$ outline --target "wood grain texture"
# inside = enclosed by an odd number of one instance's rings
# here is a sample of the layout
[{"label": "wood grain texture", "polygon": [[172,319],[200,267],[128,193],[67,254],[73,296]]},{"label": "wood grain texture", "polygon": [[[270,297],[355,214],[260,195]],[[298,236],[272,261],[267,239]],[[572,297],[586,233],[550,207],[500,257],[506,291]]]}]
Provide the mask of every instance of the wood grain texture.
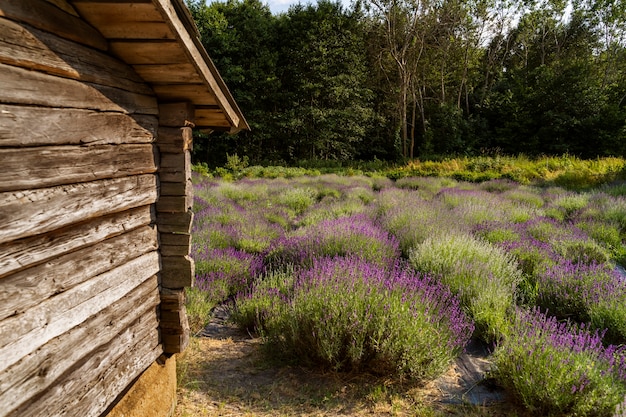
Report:
[{"label": "wood grain texture", "polygon": [[[158,128],[157,146],[162,153],[179,153],[183,151],[191,150],[193,145],[193,137],[192,128],[188,127],[182,127],[178,128],[174,127],[166,127],[162,126]],[[169,122],[171,123],[177,122],[174,120]]]},{"label": "wood grain texture", "polygon": [[111,87],[115,87],[142,94],[151,95],[152,91],[140,76],[136,74],[131,67],[110,55],[62,38],[53,34],[39,30],[27,25],[0,18],[0,62],[11,65]]},{"label": "wood grain texture", "polygon": [[46,300],[22,314],[10,317],[0,322],[0,334],[13,336],[0,340],[0,357],[4,358],[0,364],[0,372],[15,364],[24,357],[32,353],[53,339],[67,332],[74,327],[80,325],[88,319],[119,300],[159,271],[159,257],[157,252],[150,252],[123,265],[84,282],[68,290]]},{"label": "wood grain texture", "polygon": [[91,47],[105,51],[108,46],[106,39],[95,29],[80,18],[57,7],[44,0],[0,0],[0,16],[4,16],[12,20],[20,21],[31,25],[48,32],[56,33],[63,37]]},{"label": "wood grain texture", "polygon": [[36,401],[29,401],[8,415],[17,417],[44,416],[50,417],[63,416],[75,416],[98,417],[126,386],[160,356],[162,348],[159,342],[157,315],[155,311],[148,311],[109,343],[99,346],[85,357],[38,397]]},{"label": "wood grain texture", "polygon": [[136,41],[132,40],[115,40],[110,42],[110,48],[112,53],[121,58],[125,62],[130,65],[152,65],[156,64],[161,65],[178,64],[182,64],[188,61],[185,52],[179,43],[174,40],[164,40],[152,41],[140,40]]},{"label": "wood grain texture", "polygon": [[58,108],[74,108],[105,111],[112,111],[130,114],[143,114],[158,115],[158,110],[155,97],[148,95],[131,92],[118,88],[111,87],[59,77],[2,64],[0,64],[0,103],[11,104],[33,105]]},{"label": "wood grain texture", "polygon": [[153,222],[152,212],[149,205],[97,218],[90,221],[68,226],[46,234],[6,243],[0,245],[0,278],[20,271],[66,254],[133,230],[141,226],[146,226]]},{"label": "wood grain texture", "polygon": [[55,145],[95,145],[133,143],[150,143],[155,141],[158,122],[157,116],[143,115],[129,115],[120,113],[73,109],[60,109],[40,107],[5,105],[0,104],[0,147],[21,147]]},{"label": "wood grain texture", "polygon": [[147,226],[143,226],[129,232],[106,240],[97,244],[52,259],[47,262],[2,278],[2,292],[0,292],[0,321],[10,316],[23,314],[39,303],[76,286],[95,276],[120,266],[146,253],[157,250],[158,246],[157,234],[155,229]]},{"label": "wood grain texture", "polygon": [[194,214],[191,210],[179,213],[158,213],[157,218],[157,225],[159,232],[166,233],[190,233]]},{"label": "wood grain texture", "polygon": [[112,179],[33,190],[0,193],[0,243],[6,242],[45,233],[76,223],[154,203],[157,197],[156,175],[143,175]]},{"label": "wood grain texture", "polygon": [[82,15],[87,17],[89,22],[101,32],[106,38],[113,39],[175,39],[174,34],[164,20],[160,13],[150,1],[142,2],[135,1],[131,2],[105,2],[83,1],[73,1],[74,6],[80,11]]},{"label": "wood grain texture", "polygon": [[180,289],[186,287],[190,287],[194,285],[195,275],[195,264],[193,259],[188,256],[163,256],[161,259],[162,263],[161,278],[161,283],[162,287],[170,289]]},{"label": "wood grain texture", "polygon": [[60,377],[98,347],[98,343],[103,344],[108,343],[140,317],[155,309],[160,300],[157,277],[153,276],[133,290],[127,295],[104,309],[99,313],[91,317],[82,324],[57,337],[25,357],[5,371],[0,382],[0,408],[7,414],[49,387]]},{"label": "wood grain texture", "polygon": [[157,168],[152,144],[123,144],[119,145],[71,146],[38,147],[32,148],[0,149],[0,159],[3,164],[3,168],[0,172],[0,192],[48,187],[111,178],[115,178],[156,172]]}]

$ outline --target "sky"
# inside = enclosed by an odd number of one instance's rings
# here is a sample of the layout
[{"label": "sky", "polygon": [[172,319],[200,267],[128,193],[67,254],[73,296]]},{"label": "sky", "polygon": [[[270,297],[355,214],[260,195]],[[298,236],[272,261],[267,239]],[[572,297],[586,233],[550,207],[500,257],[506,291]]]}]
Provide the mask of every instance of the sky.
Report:
[{"label": "sky", "polygon": [[[265,4],[269,5],[271,12],[276,15],[277,14],[287,12],[290,6],[299,3],[305,4],[305,5],[309,3],[316,4],[318,0],[260,0]],[[350,0],[341,0],[342,4],[347,8],[350,4]],[[211,3],[212,0],[207,0],[207,3]],[[213,0],[215,1],[226,1],[224,0]]]}]

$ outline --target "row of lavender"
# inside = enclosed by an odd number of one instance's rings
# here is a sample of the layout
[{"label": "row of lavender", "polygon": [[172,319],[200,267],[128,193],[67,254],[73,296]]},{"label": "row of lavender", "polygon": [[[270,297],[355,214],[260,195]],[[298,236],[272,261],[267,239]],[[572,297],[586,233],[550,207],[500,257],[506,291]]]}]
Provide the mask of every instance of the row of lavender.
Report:
[{"label": "row of lavender", "polygon": [[240,325],[260,333],[273,351],[305,362],[339,369],[361,369],[402,374],[425,380],[442,373],[473,336],[494,344],[495,378],[519,398],[526,407],[544,414],[611,415],[626,393],[626,353],[620,345],[626,341],[626,282],[614,265],[626,259],[626,200],[623,187],[608,187],[594,192],[575,193],[556,188],[541,189],[503,181],[471,184],[436,178],[407,178],[395,182],[382,178],[325,176],[284,180],[247,179],[235,183],[198,179],[196,189],[193,253],[197,270],[197,288],[188,295],[213,303],[236,298],[235,318]]}]

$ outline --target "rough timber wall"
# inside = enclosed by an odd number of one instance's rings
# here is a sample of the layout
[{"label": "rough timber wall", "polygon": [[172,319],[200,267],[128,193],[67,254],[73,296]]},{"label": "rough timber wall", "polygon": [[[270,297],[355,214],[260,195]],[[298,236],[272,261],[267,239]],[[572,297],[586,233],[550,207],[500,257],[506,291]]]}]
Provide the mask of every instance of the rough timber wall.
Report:
[{"label": "rough timber wall", "polygon": [[158,189],[154,139],[158,128],[158,107],[151,89],[127,66],[106,52],[107,42],[62,0],[0,0],[0,416],[99,416],[117,396],[163,352],[159,339],[157,306],[160,300],[157,278],[160,267],[154,205]]}]

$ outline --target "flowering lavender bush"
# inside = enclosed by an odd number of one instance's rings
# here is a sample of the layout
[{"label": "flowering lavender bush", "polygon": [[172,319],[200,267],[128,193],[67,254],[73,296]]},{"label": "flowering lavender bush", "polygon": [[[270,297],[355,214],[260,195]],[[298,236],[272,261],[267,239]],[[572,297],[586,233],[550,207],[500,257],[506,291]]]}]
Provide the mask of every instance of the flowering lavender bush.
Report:
[{"label": "flowering lavender bush", "polygon": [[323,221],[317,224],[302,229],[296,234],[277,240],[268,253],[266,257],[268,263],[275,266],[290,264],[309,264],[315,257],[332,256],[355,256],[380,265],[389,265],[394,263],[400,254],[397,240],[376,224],[366,214],[358,214],[352,216]]},{"label": "flowering lavender bush", "polygon": [[568,322],[561,322],[536,310],[528,311],[519,309],[515,317],[510,334],[498,345],[494,353],[495,368],[491,374],[499,383],[510,390],[526,408],[541,415],[602,416],[610,417],[626,393],[626,353],[623,348],[613,346],[603,347],[601,333],[591,331]]},{"label": "flowering lavender bush", "polygon": [[508,322],[507,314],[514,304],[516,286],[521,279],[521,273],[513,257],[500,248],[466,234],[443,234],[430,237],[417,247],[410,253],[409,262],[417,271],[434,273],[459,296],[475,322],[478,335],[488,341],[495,340],[507,332]]},{"label": "flowering lavender bush", "polygon": [[249,293],[238,297],[235,318],[240,324],[258,329],[275,352],[282,352],[306,364],[319,364],[338,370],[367,369],[379,373],[396,373],[419,379],[428,379],[444,371],[452,360],[461,352],[473,331],[473,326],[460,307],[459,300],[443,285],[424,275],[417,274],[397,263],[388,269],[357,258],[346,258],[315,258],[310,267],[296,271],[275,273],[258,281]]}]

